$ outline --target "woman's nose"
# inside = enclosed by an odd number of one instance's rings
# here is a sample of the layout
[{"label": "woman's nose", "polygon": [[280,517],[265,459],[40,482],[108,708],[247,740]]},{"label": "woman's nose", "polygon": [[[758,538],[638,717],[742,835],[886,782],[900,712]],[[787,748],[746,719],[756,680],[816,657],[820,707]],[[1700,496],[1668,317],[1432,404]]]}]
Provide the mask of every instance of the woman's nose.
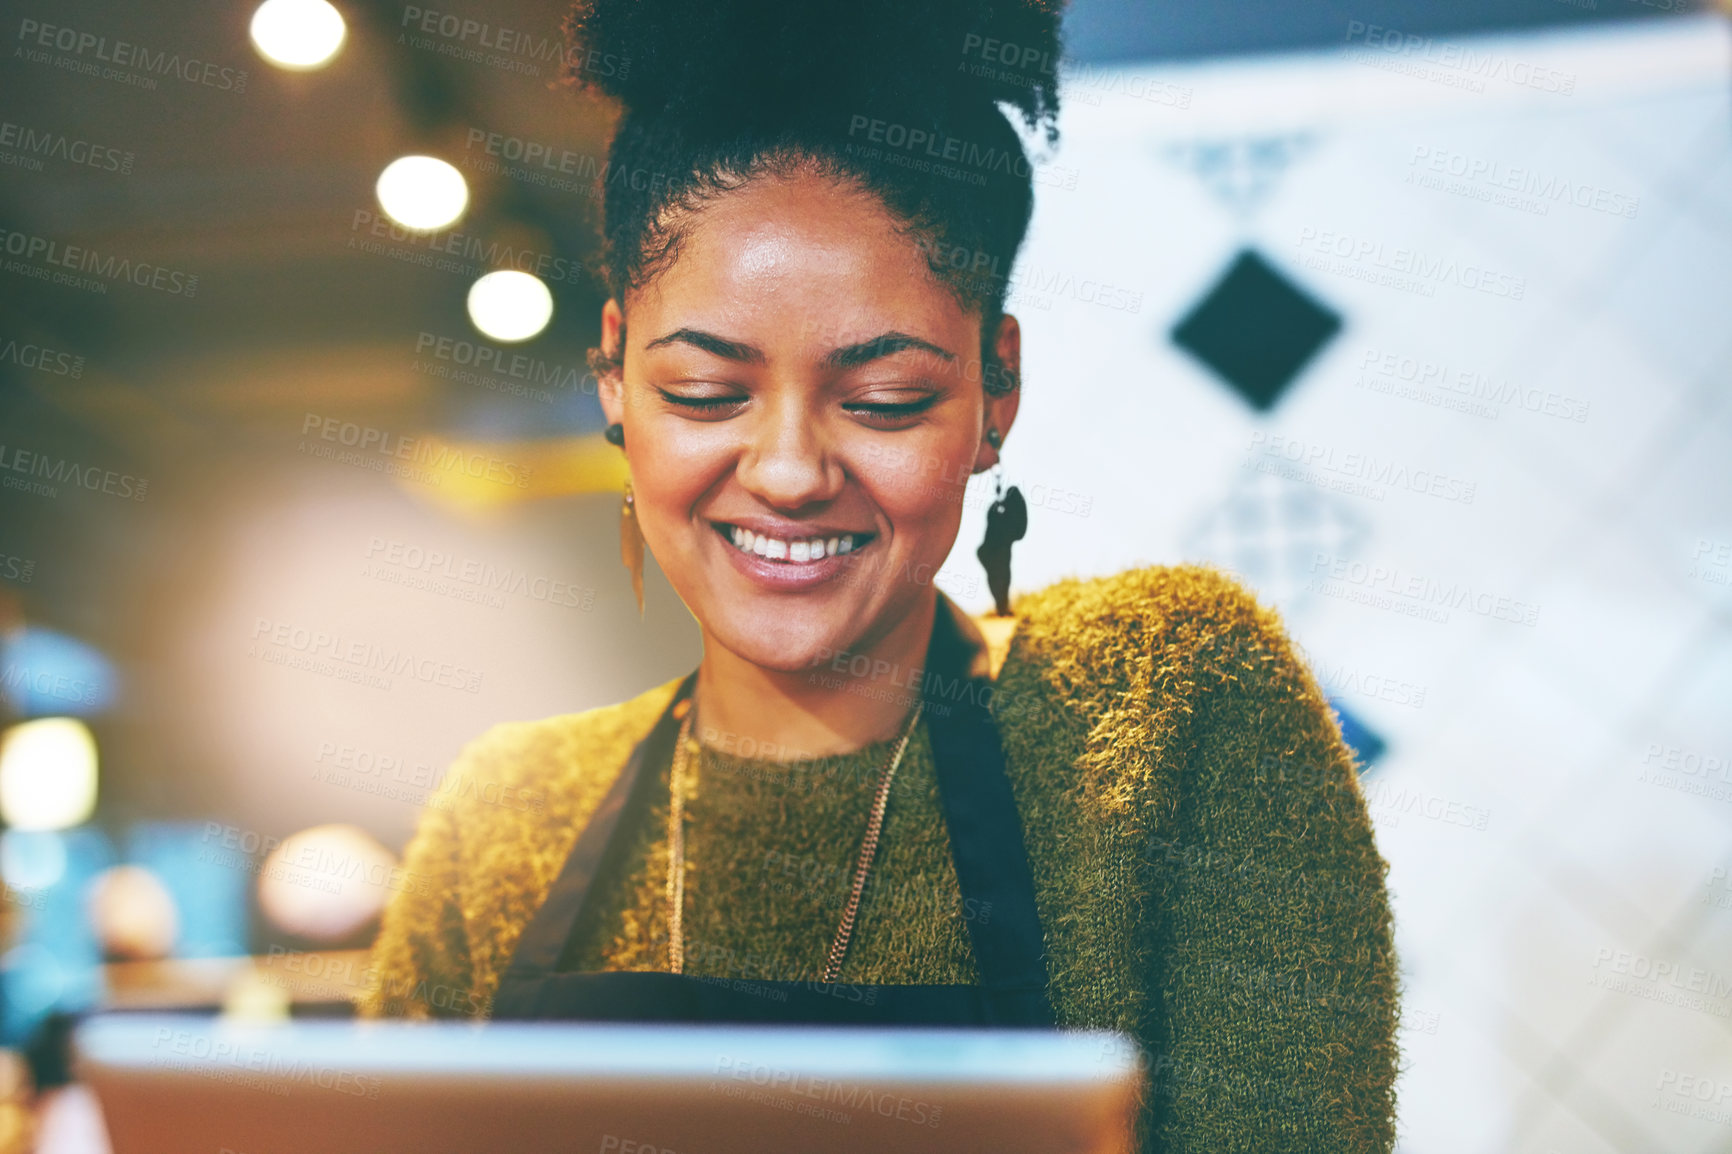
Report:
[{"label": "woman's nose", "polygon": [[786,510],[794,510],[835,497],[841,486],[844,473],[834,454],[821,421],[803,404],[767,404],[747,426],[747,443],[736,468],[736,476],[742,485],[765,503]]}]

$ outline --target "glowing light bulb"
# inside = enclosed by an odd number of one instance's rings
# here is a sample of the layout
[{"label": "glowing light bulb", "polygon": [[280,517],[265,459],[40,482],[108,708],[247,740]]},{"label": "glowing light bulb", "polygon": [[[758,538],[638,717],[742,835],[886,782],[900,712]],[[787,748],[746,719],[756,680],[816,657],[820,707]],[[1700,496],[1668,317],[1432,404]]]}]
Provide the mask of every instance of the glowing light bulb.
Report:
[{"label": "glowing light bulb", "polygon": [[514,270],[501,270],[486,274],[477,280],[468,293],[467,308],[471,321],[481,333],[496,340],[510,342],[527,340],[543,331],[550,321],[553,310],[553,298],[546,284],[534,275]]},{"label": "glowing light bulb", "polygon": [[345,39],[346,30],[342,15],[326,0],[266,0],[255,12],[250,25],[250,35],[256,49],[269,62],[287,70],[304,71],[323,67],[335,56]]},{"label": "glowing light bulb", "polygon": [[376,194],[383,210],[401,226],[416,231],[433,231],[448,226],[461,217],[468,204],[468,190],[462,174],[451,164],[433,157],[416,155],[399,158],[384,169],[376,183]]},{"label": "glowing light bulb", "polygon": [[85,821],[94,810],[97,793],[97,750],[93,735],[83,723],[70,717],[49,717],[26,722],[10,727],[0,739],[0,817],[17,830],[54,830],[67,828]]}]

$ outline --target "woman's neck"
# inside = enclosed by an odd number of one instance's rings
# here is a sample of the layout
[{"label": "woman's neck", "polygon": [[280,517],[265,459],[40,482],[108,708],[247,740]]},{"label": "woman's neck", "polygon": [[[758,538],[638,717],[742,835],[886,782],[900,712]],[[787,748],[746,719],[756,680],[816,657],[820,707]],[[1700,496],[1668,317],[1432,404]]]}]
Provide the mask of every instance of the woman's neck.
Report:
[{"label": "woman's neck", "polygon": [[927,651],[938,606],[936,591],[879,640],[806,670],[787,672],[768,669],[746,660],[706,637],[696,690],[698,737],[707,746],[727,750],[759,750],[778,760],[842,755],[899,735],[920,694]]}]

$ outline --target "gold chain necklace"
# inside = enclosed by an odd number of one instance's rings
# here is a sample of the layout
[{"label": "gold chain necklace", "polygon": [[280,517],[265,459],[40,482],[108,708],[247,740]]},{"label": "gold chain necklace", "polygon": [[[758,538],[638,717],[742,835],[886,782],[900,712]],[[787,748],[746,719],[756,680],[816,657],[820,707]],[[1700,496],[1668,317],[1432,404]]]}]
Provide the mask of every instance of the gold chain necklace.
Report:
[{"label": "gold chain necklace", "polygon": [[[682,974],[684,957],[683,906],[685,868],[684,843],[683,787],[689,757],[698,755],[701,745],[690,737],[695,711],[689,698],[674,707],[682,722],[670,773],[670,802],[668,823],[669,861],[666,890],[669,907],[670,971]],[[829,953],[822,981],[833,984],[839,976],[880,835],[892,781],[923,708],[923,698],[917,702],[891,758],[881,773],[857,863],[851,891]]]}]

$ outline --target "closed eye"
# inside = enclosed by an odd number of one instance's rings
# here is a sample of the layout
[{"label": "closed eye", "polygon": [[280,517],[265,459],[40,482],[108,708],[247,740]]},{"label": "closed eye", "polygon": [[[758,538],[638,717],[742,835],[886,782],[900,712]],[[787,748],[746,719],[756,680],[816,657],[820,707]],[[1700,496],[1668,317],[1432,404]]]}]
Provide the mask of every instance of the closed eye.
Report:
[{"label": "closed eye", "polygon": [[937,395],[929,395],[917,401],[897,404],[860,404],[845,406],[851,411],[858,412],[874,420],[893,420],[902,419],[916,415],[928,409],[937,399]]}]

